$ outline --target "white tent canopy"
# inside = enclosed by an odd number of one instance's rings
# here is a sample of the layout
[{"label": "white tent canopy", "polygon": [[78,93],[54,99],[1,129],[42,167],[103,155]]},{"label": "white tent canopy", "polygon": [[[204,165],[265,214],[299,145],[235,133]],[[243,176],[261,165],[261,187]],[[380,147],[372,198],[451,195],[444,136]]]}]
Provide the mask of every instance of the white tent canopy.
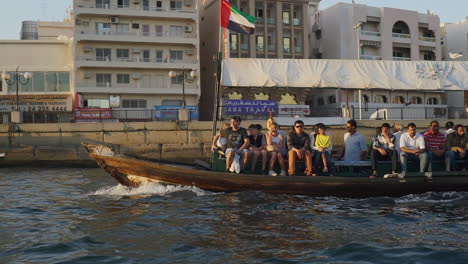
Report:
[{"label": "white tent canopy", "polygon": [[468,90],[468,61],[384,61],[362,60],[331,60],[283,59],[258,59],[231,58],[223,60],[222,67],[221,85],[229,87],[281,87],[322,88],[332,87],[339,88],[362,89],[422,90],[433,91],[441,90],[454,91]]}]

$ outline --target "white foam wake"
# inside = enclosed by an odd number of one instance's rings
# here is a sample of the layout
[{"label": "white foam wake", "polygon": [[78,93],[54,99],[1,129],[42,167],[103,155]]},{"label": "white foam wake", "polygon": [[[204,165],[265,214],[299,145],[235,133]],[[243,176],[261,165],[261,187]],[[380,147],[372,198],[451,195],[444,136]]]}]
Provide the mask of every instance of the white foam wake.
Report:
[{"label": "white foam wake", "polygon": [[146,183],[141,185],[137,188],[131,188],[118,184],[120,185],[105,187],[99,189],[93,193],[90,193],[90,195],[117,196],[130,196],[141,195],[148,196],[155,195],[164,196],[172,193],[184,191],[190,191],[194,193],[198,196],[202,196],[212,194],[211,192],[208,192],[196,187],[190,186],[168,185],[157,183]]}]

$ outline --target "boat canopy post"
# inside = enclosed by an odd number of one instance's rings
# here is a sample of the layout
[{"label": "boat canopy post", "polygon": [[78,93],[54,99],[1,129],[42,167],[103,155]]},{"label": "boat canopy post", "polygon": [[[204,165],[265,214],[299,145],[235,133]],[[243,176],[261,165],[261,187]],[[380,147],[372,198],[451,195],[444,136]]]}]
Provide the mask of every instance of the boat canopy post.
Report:
[{"label": "boat canopy post", "polygon": [[361,89],[358,89],[359,101],[358,100],[359,104],[359,120],[362,120],[362,98]]}]

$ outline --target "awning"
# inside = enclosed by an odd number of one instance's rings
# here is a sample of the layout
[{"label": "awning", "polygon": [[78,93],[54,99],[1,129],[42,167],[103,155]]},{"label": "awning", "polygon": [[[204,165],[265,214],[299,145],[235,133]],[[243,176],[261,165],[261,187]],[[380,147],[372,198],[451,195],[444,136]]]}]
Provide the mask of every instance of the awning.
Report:
[{"label": "awning", "polygon": [[325,60],[289,59],[262,59],[230,58],[223,60],[222,68],[221,85],[227,87],[287,87],[312,88],[372,89],[413,90],[435,91],[452,90],[450,91],[468,90],[468,61],[385,61],[361,60]]}]

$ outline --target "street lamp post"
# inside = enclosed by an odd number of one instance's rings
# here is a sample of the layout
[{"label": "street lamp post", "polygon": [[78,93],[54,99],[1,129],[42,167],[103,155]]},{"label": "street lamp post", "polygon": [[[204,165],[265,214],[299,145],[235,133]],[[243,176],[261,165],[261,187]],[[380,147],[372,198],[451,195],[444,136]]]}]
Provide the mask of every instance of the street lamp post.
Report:
[{"label": "street lamp post", "polygon": [[[192,68],[189,74],[190,78],[188,77],[187,76],[185,69],[186,68],[182,68],[182,74],[183,78],[182,83],[182,97],[183,109],[187,108],[186,107],[185,90],[185,82],[191,83],[195,80],[196,76],[196,70]],[[174,78],[178,75],[176,71],[170,70],[172,71],[169,71],[168,75],[170,78]]]},{"label": "street lamp post", "polygon": [[[10,74],[4,71],[2,74],[2,79],[5,80],[8,85],[12,85],[16,84],[16,105],[14,109],[14,112],[20,112],[19,105],[19,84],[24,85],[26,85],[32,77],[32,73],[28,72],[19,72],[19,67],[18,65],[14,74],[13,79],[10,79]],[[23,77],[24,81],[21,80],[21,77]]]},{"label": "street lamp post", "polygon": [[[357,41],[357,60],[360,60],[360,32],[362,25],[362,23],[358,23],[357,25],[353,27],[356,31]],[[362,100],[361,89],[358,90],[359,101],[358,99],[359,105],[359,120],[362,120]]]}]

